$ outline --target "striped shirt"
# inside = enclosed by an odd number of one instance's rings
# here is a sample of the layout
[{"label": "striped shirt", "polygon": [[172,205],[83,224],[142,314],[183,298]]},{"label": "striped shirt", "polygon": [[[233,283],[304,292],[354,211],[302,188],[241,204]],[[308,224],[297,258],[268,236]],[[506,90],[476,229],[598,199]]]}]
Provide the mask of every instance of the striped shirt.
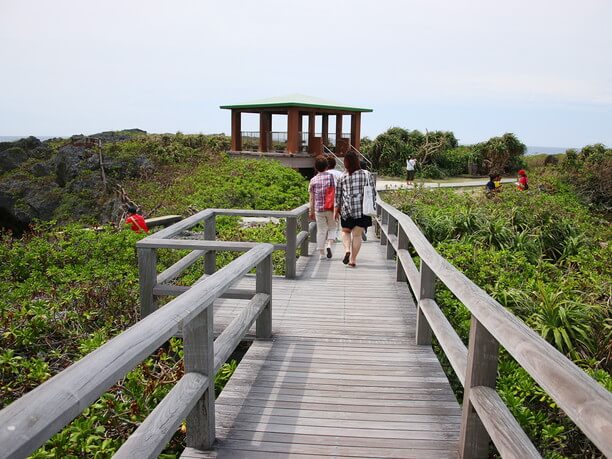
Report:
[{"label": "striped shirt", "polygon": [[316,212],[321,212],[325,211],[325,193],[328,187],[335,187],[335,181],[333,176],[329,173],[325,171],[319,173],[314,177],[310,181],[309,192],[314,195],[314,207]]},{"label": "striped shirt", "polygon": [[356,218],[361,218],[363,215],[363,207],[362,205],[364,188],[366,184],[372,184],[374,201],[376,198],[376,192],[373,179],[369,172],[359,169],[351,175],[346,174],[341,177],[336,188],[335,202],[335,206],[341,209],[341,217],[345,218],[349,217]]}]

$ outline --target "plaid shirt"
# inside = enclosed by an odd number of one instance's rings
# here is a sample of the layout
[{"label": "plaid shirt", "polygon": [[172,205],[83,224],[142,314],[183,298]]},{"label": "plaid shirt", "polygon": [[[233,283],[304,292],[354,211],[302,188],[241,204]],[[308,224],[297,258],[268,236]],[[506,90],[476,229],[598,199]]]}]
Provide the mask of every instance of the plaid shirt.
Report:
[{"label": "plaid shirt", "polygon": [[321,172],[314,177],[310,180],[309,191],[311,193],[314,195],[314,202],[315,212],[321,212],[325,211],[324,201],[327,188],[335,186],[335,182],[334,178],[330,173],[326,172]]},{"label": "plaid shirt", "polygon": [[373,179],[370,173],[361,169],[356,171],[351,175],[346,174],[341,177],[336,188],[335,202],[335,206],[341,209],[341,214],[343,218],[351,217],[354,218],[359,218],[363,216],[363,208],[362,206],[364,187],[368,184],[372,185],[374,201],[376,198],[376,192]]}]

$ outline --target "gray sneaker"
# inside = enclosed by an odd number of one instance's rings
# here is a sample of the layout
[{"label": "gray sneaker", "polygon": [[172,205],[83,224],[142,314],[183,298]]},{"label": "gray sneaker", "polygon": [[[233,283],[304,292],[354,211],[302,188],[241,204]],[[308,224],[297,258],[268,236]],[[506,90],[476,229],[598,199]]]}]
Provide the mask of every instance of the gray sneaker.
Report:
[{"label": "gray sneaker", "polygon": [[362,239],[363,241],[367,241],[367,235],[365,231],[362,234]]}]

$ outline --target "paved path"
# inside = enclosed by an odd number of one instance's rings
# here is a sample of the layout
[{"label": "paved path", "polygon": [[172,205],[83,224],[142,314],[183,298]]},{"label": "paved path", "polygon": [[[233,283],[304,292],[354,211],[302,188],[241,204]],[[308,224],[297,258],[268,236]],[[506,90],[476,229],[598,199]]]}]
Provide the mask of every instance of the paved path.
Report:
[{"label": "paved path", "polygon": [[[217,444],[214,451],[203,453],[187,450],[182,458],[311,458],[315,457],[412,458],[456,458],[461,410],[431,346],[415,346],[415,306],[407,284],[395,282],[395,262],[386,259],[386,248],[375,239],[364,243],[355,270],[341,264],[342,246],[337,243],[332,261],[318,259],[318,255],[301,259],[297,279],[274,278],[273,287],[273,341],[254,341],[216,403]],[[221,300],[215,303],[215,322],[221,326],[240,306],[239,300]]]},{"label": "paved path", "polygon": [[[433,182],[417,182],[417,186],[423,186],[426,188],[448,188],[471,187],[477,187],[479,186],[483,188],[488,180],[486,177],[481,179],[466,180],[454,182],[450,181],[441,183]],[[381,191],[393,189],[412,189],[413,186],[408,187],[405,181],[399,180],[394,180],[378,179],[376,185],[377,191]],[[516,182],[516,178],[504,178],[500,181],[505,184],[512,184]]]}]

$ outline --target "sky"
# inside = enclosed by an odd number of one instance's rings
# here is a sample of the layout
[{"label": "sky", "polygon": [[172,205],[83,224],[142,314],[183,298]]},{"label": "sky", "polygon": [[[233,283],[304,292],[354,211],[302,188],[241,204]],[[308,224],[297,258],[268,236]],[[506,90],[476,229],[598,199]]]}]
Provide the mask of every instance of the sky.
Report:
[{"label": "sky", "polygon": [[[600,142],[612,147],[612,1],[608,0],[469,0],[320,0],[196,1],[120,0],[0,0],[0,136],[26,135],[63,136],[138,127],[149,132],[217,133],[230,131],[230,113],[218,106],[298,93],[375,110],[362,116],[362,135],[372,138],[395,125],[408,129],[453,131],[461,144],[475,143],[511,131],[526,145],[575,147]],[[257,130],[258,120],[248,115],[243,120],[243,130]],[[282,121],[275,118],[273,130],[287,130]]]}]

